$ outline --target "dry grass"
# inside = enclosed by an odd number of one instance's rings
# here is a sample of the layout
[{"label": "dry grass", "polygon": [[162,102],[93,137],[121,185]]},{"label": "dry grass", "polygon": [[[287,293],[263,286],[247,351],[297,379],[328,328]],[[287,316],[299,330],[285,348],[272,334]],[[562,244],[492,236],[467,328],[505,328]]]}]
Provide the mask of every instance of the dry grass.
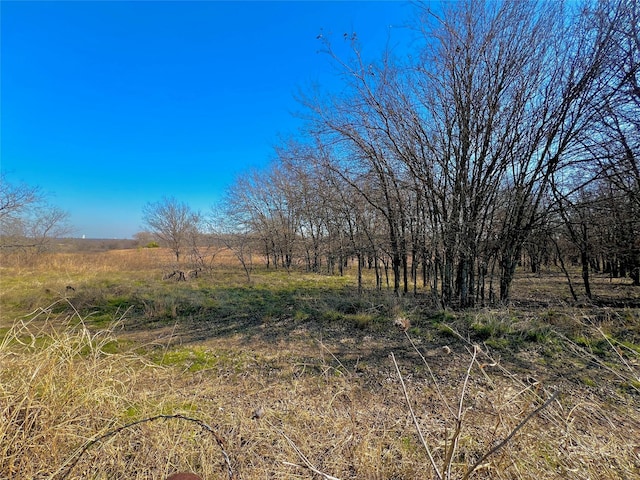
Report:
[{"label": "dry grass", "polygon": [[[206,478],[224,478],[227,466],[221,451],[229,455],[234,478],[311,478],[299,451],[318,470],[339,478],[434,478],[434,473],[413,427],[397,376],[387,364],[375,379],[360,376],[337,363],[292,357],[286,352],[255,351],[250,354],[203,349],[211,361],[205,368],[190,371],[198,349],[177,350],[185,359],[168,365],[133,353],[107,354],[112,332],[90,333],[81,322],[64,325],[61,318],[48,318],[49,328],[32,331],[32,323],[20,324],[6,337],[0,349],[2,376],[1,478],[159,478],[176,469],[196,470]],[[504,448],[479,466],[476,478],[607,478],[631,478],[638,469],[639,426],[633,405],[612,407],[576,392],[562,392],[560,398],[526,424]],[[457,454],[451,461],[451,478],[458,478],[553,393],[543,385],[524,383],[496,367],[472,365],[467,395],[461,398],[465,356],[431,351],[430,361],[447,371],[435,370],[439,392],[428,375],[416,372],[419,358],[405,354],[403,371],[416,419],[439,465],[445,465],[445,445],[451,442],[456,423],[448,408],[456,409],[462,398],[462,423]],[[94,439],[116,429],[120,432],[92,445],[78,458],[80,451]],[[204,423],[216,431],[214,437],[199,425],[180,416]],[[158,415],[179,416],[132,425]],[[260,419],[251,418],[259,406],[265,411]],[[215,436],[224,441],[222,451]]]},{"label": "dry grass", "polygon": [[[57,300],[11,322],[4,309],[2,321],[10,327],[3,333],[0,351],[0,478],[158,479],[177,469],[195,471],[207,480],[233,478],[322,478],[385,479],[438,478],[463,478],[471,466],[481,462],[469,478],[516,479],[588,478],[635,479],[640,470],[640,399],[632,381],[639,375],[638,352],[611,334],[621,323],[627,328],[637,322],[637,311],[585,317],[583,312],[543,310],[547,336],[520,349],[515,339],[538,325],[534,314],[510,311],[476,312],[471,321],[444,313],[441,323],[427,323],[422,314],[337,296],[345,284],[303,276],[258,272],[253,286],[244,287],[241,271],[235,277],[217,265],[209,278],[178,287],[177,293],[192,302],[204,302],[199,292],[207,290],[214,300],[211,309],[189,320],[177,308],[175,317],[159,326],[132,329],[146,313],[133,307],[113,311],[107,325],[90,313],[99,306],[92,282],[100,282],[107,305],[114,295],[125,298],[136,281],[154,283],[146,293],[166,293],[179,286],[158,279],[165,262],[149,257],[135,264],[137,251],[85,258],[61,257],[31,277],[3,276],[3,305],[13,302],[12,312],[18,311],[30,291],[64,289],[67,274],[78,288],[75,298]],[[406,333],[393,330],[393,316],[400,312],[413,322]],[[491,340],[508,341],[508,349],[499,350],[472,337],[480,332]],[[594,330],[586,343],[573,335],[589,326]],[[568,321],[576,323],[560,337],[554,333]],[[515,432],[505,445],[486,459],[481,458]],[[454,336],[441,334],[446,322],[455,328]],[[557,363],[580,371],[564,375]],[[40,300],[55,297],[55,293],[35,295]],[[469,332],[457,330],[468,324]]]}]

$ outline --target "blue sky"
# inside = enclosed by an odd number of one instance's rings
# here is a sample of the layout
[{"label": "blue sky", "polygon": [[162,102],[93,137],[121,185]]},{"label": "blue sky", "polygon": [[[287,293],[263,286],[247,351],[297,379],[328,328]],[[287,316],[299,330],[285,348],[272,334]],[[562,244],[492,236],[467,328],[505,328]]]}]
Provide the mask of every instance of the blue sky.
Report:
[{"label": "blue sky", "polygon": [[236,177],[251,167],[265,165],[273,156],[273,147],[281,137],[295,134],[302,122],[292,114],[301,109],[293,95],[315,83],[328,92],[341,88],[339,79],[316,37],[321,32],[332,37],[338,48],[345,48],[343,34],[355,30],[362,43],[364,55],[375,58],[388,40],[402,43],[409,32],[400,27],[410,19],[412,7],[405,2],[175,2],[69,1],[61,2],[1,1],[0,5],[1,31],[1,168],[9,180],[41,187],[53,203],[69,212],[75,235],[91,238],[128,238],[142,229],[142,205],[170,195],[198,210],[207,212]]}]

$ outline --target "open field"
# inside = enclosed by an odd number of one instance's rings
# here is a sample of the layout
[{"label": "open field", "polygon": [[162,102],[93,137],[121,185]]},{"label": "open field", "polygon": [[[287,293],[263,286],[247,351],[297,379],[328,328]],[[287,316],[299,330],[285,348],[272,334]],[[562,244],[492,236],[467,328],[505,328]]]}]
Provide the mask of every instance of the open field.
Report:
[{"label": "open field", "polygon": [[162,277],[173,268],[170,253],[159,249],[54,254],[26,268],[4,263],[0,277],[0,478],[158,479],[178,469],[198,472],[204,479],[313,478],[393,479],[446,478],[546,479],[631,479],[640,476],[640,292],[621,281],[593,278],[595,301],[571,305],[564,277],[553,271],[536,276],[519,273],[511,306],[454,312],[437,309],[421,294],[398,299],[385,292],[356,293],[354,278],[254,269],[250,285],[231,257],[219,253],[209,270],[183,283]]}]

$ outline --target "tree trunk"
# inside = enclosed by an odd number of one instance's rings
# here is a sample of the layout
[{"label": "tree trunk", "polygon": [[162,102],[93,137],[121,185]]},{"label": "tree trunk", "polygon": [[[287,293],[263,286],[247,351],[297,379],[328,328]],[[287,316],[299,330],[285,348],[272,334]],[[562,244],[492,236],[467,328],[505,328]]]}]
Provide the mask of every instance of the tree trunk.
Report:
[{"label": "tree trunk", "polygon": [[590,286],[589,267],[588,240],[588,232],[586,224],[582,223],[582,243],[581,254],[582,276],[584,284],[586,294],[587,298],[592,299],[592,295]]}]

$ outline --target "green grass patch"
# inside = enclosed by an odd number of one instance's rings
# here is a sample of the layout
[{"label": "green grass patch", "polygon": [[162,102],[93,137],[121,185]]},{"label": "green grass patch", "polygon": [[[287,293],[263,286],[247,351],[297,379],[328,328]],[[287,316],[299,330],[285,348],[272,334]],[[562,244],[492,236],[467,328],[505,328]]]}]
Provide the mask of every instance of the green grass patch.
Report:
[{"label": "green grass patch", "polygon": [[321,319],[322,321],[329,322],[340,322],[340,321],[344,320],[345,316],[343,313],[335,310],[325,310],[327,311],[322,312]]},{"label": "green grass patch", "polygon": [[353,324],[356,328],[361,329],[371,329],[377,324],[379,324],[377,317],[373,315],[364,313],[358,313],[354,314],[345,315],[345,320]]},{"label": "green grass patch", "polygon": [[204,347],[195,346],[193,347],[185,347],[153,352],[151,356],[154,362],[161,366],[169,366],[178,368],[183,371],[193,373],[210,369],[219,369],[230,370],[237,373],[243,371],[251,361],[245,354],[219,350],[208,349]]},{"label": "green grass patch", "polygon": [[524,341],[545,344],[549,343],[554,342],[556,337],[554,332],[552,328],[547,325],[532,325],[531,328],[526,329],[523,333],[523,337]]},{"label": "green grass patch", "polygon": [[585,386],[591,387],[593,388],[597,386],[597,385],[596,381],[589,377],[581,377],[580,380]]},{"label": "green grass patch", "polygon": [[490,315],[489,317],[479,317],[470,325],[470,329],[478,340],[486,340],[486,339],[503,337],[510,334],[514,333],[511,319],[507,318],[507,319]]},{"label": "green grass patch", "polygon": [[154,356],[155,361],[160,365],[165,366],[177,366],[189,372],[195,372],[215,367],[219,362],[219,356],[206,349],[198,347],[186,348],[166,351]]},{"label": "green grass patch", "polygon": [[640,345],[624,340],[616,340],[616,342],[635,353],[635,354],[640,355]]}]

